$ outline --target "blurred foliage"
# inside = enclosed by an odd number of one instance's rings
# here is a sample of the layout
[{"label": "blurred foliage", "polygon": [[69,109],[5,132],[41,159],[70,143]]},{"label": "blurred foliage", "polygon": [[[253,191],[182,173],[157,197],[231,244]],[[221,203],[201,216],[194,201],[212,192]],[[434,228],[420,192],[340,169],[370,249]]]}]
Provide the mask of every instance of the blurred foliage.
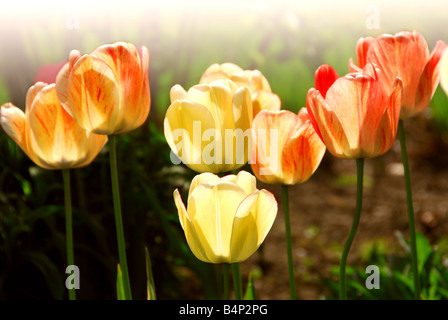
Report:
[{"label": "blurred foliage", "polygon": [[[400,234],[398,236],[403,250],[396,252],[389,250],[387,245],[379,240],[373,241],[364,248],[364,253],[355,266],[347,266],[347,299],[366,300],[412,300],[414,286],[409,241]],[[420,273],[421,297],[425,300],[448,300],[448,238],[441,238],[436,245],[432,246],[426,237],[417,231],[418,268]],[[322,278],[322,283],[329,292],[325,299],[338,299],[339,287],[338,275],[340,267],[336,266],[332,268],[332,278]],[[368,289],[364,283],[371,273],[366,273],[366,267],[370,265],[377,266],[379,271],[379,289]]]},{"label": "blurred foliage", "polygon": [[[198,82],[203,71],[213,63],[233,62],[245,69],[259,69],[267,78],[274,92],[281,97],[283,108],[295,111],[304,106],[307,91],[313,84],[314,71],[321,63],[331,64],[341,75],[348,72],[348,58],[355,58],[355,45],[359,37],[416,28],[426,36],[431,49],[438,39],[448,40],[448,28],[432,27],[435,20],[444,21],[444,10],[436,10],[429,16],[422,10],[410,11],[400,8],[400,18],[381,4],[381,29],[373,30],[365,28],[366,5],[360,2],[343,7],[344,13],[336,14],[325,1],[309,2],[277,1],[269,8],[269,2],[200,2],[170,3],[162,8],[159,2],[150,4],[143,9],[131,0],[114,12],[95,5],[49,8],[40,3],[17,7],[17,12],[0,11],[0,22],[9,25],[0,36],[0,104],[10,101],[21,108],[25,107],[26,90],[33,84],[37,69],[45,64],[66,61],[72,49],[79,49],[83,55],[106,43],[126,40],[150,49],[150,80],[152,103],[149,119],[144,126],[128,134],[119,136],[117,150],[124,225],[131,285],[135,299],[147,299],[146,246],[150,254],[157,299],[206,298],[210,300],[221,296],[220,267],[201,262],[192,255],[180,226],[172,192],[178,187],[185,200],[189,185],[194,173],[182,166],[171,165],[168,146],[163,135],[163,116],[169,105],[169,88],[178,83],[186,89]],[[65,299],[65,232],[62,176],[60,172],[37,168],[2,130],[0,136],[0,293],[0,299]],[[77,299],[116,299],[117,263],[118,259],[109,175],[107,146],[89,167],[70,171],[72,175],[75,263],[80,267],[81,279]],[[448,128],[447,97],[438,89],[431,105],[433,118],[441,129]],[[440,254],[433,253],[427,260],[432,262],[427,275],[430,284],[436,283],[440,289],[447,276],[438,269]],[[402,263],[394,273],[398,280],[408,278]],[[67,20],[73,16],[79,19],[79,28],[67,28]],[[444,296],[443,290],[429,289],[427,297]],[[406,298],[408,285],[404,279],[402,292]],[[372,255],[372,261],[380,258],[385,259],[385,255]]]}]

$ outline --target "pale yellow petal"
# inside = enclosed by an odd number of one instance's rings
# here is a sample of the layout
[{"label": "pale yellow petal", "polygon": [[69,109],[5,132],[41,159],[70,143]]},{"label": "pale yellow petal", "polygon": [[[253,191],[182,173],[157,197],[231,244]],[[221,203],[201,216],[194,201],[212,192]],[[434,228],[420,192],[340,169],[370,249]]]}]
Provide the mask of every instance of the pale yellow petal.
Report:
[{"label": "pale yellow petal", "polygon": [[233,263],[243,261],[250,257],[259,247],[265,239],[271,228],[275,220],[278,210],[277,202],[274,196],[269,192],[265,190],[261,190],[253,193],[243,200],[237,210],[232,229],[231,248],[231,260]]},{"label": "pale yellow petal", "polygon": [[227,182],[222,182],[217,184],[201,184],[196,187],[189,197],[187,210],[190,215],[190,218],[198,234],[201,243],[206,244],[211,248],[211,252],[207,252],[207,256],[211,263],[215,263],[232,262],[229,260],[230,252],[230,244],[233,221],[238,207],[242,200],[246,197],[246,193],[238,185]]}]

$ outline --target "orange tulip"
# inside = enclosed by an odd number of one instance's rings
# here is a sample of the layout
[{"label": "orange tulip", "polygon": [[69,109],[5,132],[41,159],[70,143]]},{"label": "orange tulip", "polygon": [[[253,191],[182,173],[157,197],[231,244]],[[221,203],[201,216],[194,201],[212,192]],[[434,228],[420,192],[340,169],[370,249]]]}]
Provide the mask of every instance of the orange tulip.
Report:
[{"label": "orange tulip", "polygon": [[150,108],[150,94],[148,74],[149,58],[148,48],[142,46],[140,53],[133,44],[120,42],[111,45],[104,45],[96,49],[90,54],[82,56],[79,51],[73,50],[70,54],[69,60],[58,74],[56,82],[57,94],[63,106],[79,123],[85,129],[95,133],[107,135],[123,133],[133,130],[142,125],[147,118]]},{"label": "orange tulip", "polygon": [[351,71],[360,71],[368,63],[373,63],[383,71],[382,78],[387,88],[391,91],[397,76],[401,78],[403,82],[403,93],[400,119],[403,119],[411,117],[425,110],[429,103],[438,85],[440,69],[439,62],[447,44],[439,40],[431,53],[429,52],[428,45],[425,39],[422,35],[415,31],[411,33],[402,31],[393,35],[385,34],[375,38],[370,37],[358,39],[356,50],[357,52],[357,66],[351,58],[349,65]]},{"label": "orange tulip", "polygon": [[200,80],[200,84],[210,84],[216,80],[221,79],[229,79],[235,83],[239,87],[246,87],[250,90],[253,104],[253,114],[254,118],[260,110],[280,110],[281,106],[281,102],[279,96],[273,93],[267,80],[263,74],[258,70],[244,70],[237,65],[232,63],[225,63],[221,64],[213,64],[206,69]]},{"label": "orange tulip", "polygon": [[48,85],[42,82],[38,82],[28,90],[26,101],[26,109],[25,113],[11,103],[2,104],[0,122],[4,130],[21,148],[27,154],[31,160],[41,167],[48,169],[64,169],[82,167],[91,163],[101,150],[107,140],[107,136],[99,135],[88,132],[79,126],[75,120],[68,114],[61,104],[56,93],[55,84]]},{"label": "orange tulip", "polygon": [[391,91],[381,82],[381,71],[368,62],[361,72],[351,73],[339,78],[335,70],[326,64],[319,67],[315,74],[315,83],[317,88],[311,88],[307,95],[307,107],[311,121],[330,153],[337,157],[344,158],[365,158],[377,156],[385,153],[391,148],[396,136],[400,111],[402,87],[402,82],[400,78],[396,78]]},{"label": "orange tulip", "polygon": [[301,108],[298,114],[286,110],[278,111],[270,111],[264,110],[259,113],[255,118],[252,125],[254,145],[251,158],[251,167],[258,180],[266,183],[290,185],[304,182],[309,179],[319,165],[325,152],[325,146],[317,134],[311,122],[306,108]]}]

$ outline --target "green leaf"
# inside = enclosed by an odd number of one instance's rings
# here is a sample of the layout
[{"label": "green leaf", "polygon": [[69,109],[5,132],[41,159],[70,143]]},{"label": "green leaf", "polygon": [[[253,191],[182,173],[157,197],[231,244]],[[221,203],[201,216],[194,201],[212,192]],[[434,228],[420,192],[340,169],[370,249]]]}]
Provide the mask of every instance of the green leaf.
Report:
[{"label": "green leaf", "polygon": [[147,247],[145,247],[146,270],[147,276],[147,299],[150,300],[156,300],[156,294],[154,281],[150,256],[149,252]]},{"label": "green leaf", "polygon": [[244,298],[244,300],[256,300],[255,291],[255,289],[253,283],[253,276],[252,272],[249,274],[247,287],[246,292]]},{"label": "green leaf", "polygon": [[116,283],[117,289],[117,299],[120,300],[126,300],[125,297],[124,286],[123,281],[123,277],[121,267],[119,263],[117,265],[117,285]]}]

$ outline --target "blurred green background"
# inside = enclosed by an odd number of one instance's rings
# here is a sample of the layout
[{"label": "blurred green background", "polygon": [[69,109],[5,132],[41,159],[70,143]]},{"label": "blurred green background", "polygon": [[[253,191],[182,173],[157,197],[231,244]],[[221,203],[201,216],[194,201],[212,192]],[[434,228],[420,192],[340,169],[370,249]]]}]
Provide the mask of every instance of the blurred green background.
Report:
[{"label": "blurred green background", "polygon": [[[361,37],[416,30],[425,35],[431,51],[438,39],[448,42],[447,2],[442,0],[416,1],[239,1],[148,1],[75,1],[20,1],[2,6],[0,13],[0,104],[11,102],[24,109],[26,92],[33,83],[38,69],[46,64],[56,64],[67,60],[72,48],[87,54],[102,44],[124,41],[147,46],[150,52],[150,82],[152,102],[149,120],[140,128],[119,138],[118,145],[121,192],[130,272],[135,298],[146,298],[146,283],[144,247],[148,246],[153,262],[158,298],[217,298],[220,291],[217,267],[201,263],[191,255],[178,221],[171,193],[178,187],[184,192],[194,174],[183,167],[171,165],[162,127],[164,114],[169,105],[169,90],[176,83],[187,89],[198,82],[203,71],[213,63],[233,62],[245,69],[259,69],[269,81],[273,91],[279,95],[284,109],[296,111],[305,105],[306,92],[313,84],[314,70],[323,63],[330,64],[341,74],[348,73],[348,58],[355,58],[356,41]],[[63,193],[61,173],[37,168],[1,130],[0,144],[0,299],[66,299]],[[90,166],[73,171],[75,261],[81,271],[80,299],[116,299],[115,284],[117,253],[109,178],[107,148]],[[444,135],[448,125],[448,99],[439,87],[426,114]]]}]

